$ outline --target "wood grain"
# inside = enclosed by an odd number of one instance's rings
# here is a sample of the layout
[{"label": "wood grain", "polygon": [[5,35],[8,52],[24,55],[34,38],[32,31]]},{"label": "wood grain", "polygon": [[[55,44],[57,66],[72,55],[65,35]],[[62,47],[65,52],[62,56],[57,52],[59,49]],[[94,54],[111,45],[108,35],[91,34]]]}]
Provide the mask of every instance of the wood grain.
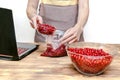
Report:
[{"label": "wood grain", "polygon": [[[19,61],[12,61],[0,60],[0,80],[107,80],[105,79],[112,80],[120,80],[120,53],[119,53],[115,56],[113,61],[112,63],[106,71],[102,74],[98,76],[87,76],[83,75],[77,71],[76,70],[73,66],[68,56],[63,57],[59,57],[55,58],[47,57],[40,56],[40,55],[45,49],[45,44],[41,42],[39,48],[35,51],[31,53],[31,54]],[[113,45],[111,46],[115,46],[117,45]]]}]

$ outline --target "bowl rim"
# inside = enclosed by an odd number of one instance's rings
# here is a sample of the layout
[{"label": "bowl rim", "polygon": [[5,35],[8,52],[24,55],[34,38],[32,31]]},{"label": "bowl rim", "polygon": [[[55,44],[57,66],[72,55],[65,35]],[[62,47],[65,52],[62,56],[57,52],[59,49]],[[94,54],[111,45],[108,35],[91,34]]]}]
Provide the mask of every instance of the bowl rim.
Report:
[{"label": "bowl rim", "polygon": [[[118,54],[119,48],[115,46],[113,46],[109,44],[106,44],[106,43],[97,43],[97,42],[74,42],[74,43],[68,44],[66,45],[66,50],[68,55],[68,48],[87,48],[87,47],[90,47],[90,48],[95,48],[95,49],[103,49],[103,51],[105,51],[107,53],[111,55],[114,56],[114,55]],[[110,53],[104,50],[103,47],[108,47],[108,48],[112,49]],[[85,45],[83,47],[79,47],[79,45]],[[76,47],[73,46],[77,45]],[[100,46],[97,48],[97,46]],[[76,44],[79,44],[79,45]],[[114,54],[113,53],[114,52]],[[86,45],[87,45],[87,46]],[[86,47],[85,46],[86,46]],[[90,47],[91,46],[91,47]],[[96,46],[96,47],[95,47]],[[71,52],[71,51],[70,51]],[[109,56],[109,55],[108,56]]]},{"label": "bowl rim", "polygon": [[67,52],[68,56],[71,56],[69,55],[74,54],[80,56],[86,57],[90,59],[99,59],[109,57],[111,56],[112,59],[114,57],[110,54],[103,56],[99,55],[101,56],[96,56],[92,55],[94,56],[88,55],[78,54],[74,52],[68,51]]}]

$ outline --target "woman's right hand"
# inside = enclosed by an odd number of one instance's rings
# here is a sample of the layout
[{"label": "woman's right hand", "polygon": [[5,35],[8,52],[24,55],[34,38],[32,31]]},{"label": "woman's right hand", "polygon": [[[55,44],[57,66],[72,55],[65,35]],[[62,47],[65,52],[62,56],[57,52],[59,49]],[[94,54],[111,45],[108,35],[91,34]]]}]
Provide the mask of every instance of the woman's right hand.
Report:
[{"label": "woman's right hand", "polygon": [[32,27],[32,28],[37,29],[38,25],[37,27],[37,22],[41,23],[42,25],[43,21],[43,20],[41,16],[37,15],[36,15],[32,17],[30,23]]}]

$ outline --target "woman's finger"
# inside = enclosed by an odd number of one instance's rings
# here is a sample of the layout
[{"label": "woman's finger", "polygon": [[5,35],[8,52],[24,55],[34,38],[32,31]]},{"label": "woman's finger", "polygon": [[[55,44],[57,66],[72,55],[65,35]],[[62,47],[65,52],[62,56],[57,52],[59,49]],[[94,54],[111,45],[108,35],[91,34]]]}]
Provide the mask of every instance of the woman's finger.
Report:
[{"label": "woman's finger", "polygon": [[71,40],[76,39],[76,37],[77,36],[73,35],[68,37],[62,41],[61,40],[61,44],[69,43]]},{"label": "woman's finger", "polygon": [[71,30],[72,29],[69,29],[64,33],[63,38],[64,36],[64,35],[68,34]]},{"label": "woman's finger", "polygon": [[65,40],[69,37],[73,35],[72,32],[71,34],[69,29],[68,31],[66,31],[64,35],[62,35],[64,36],[60,38],[59,42],[61,42]]},{"label": "woman's finger", "polygon": [[37,19],[33,20],[33,24],[35,29],[37,29],[37,24],[36,20]]},{"label": "woman's finger", "polygon": [[75,38],[69,42],[69,44],[73,43],[79,41],[77,40],[79,39]]},{"label": "woman's finger", "polygon": [[43,21],[41,16],[37,16],[37,19],[39,23],[43,24]]},{"label": "woman's finger", "polygon": [[32,22],[30,22],[30,24],[32,27],[33,29],[34,27],[34,26]]}]

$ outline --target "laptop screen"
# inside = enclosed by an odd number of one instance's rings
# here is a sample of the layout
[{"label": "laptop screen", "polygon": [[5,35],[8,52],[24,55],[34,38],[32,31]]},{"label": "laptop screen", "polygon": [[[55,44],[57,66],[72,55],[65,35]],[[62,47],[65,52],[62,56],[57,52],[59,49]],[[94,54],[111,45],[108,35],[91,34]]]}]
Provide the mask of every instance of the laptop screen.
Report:
[{"label": "laptop screen", "polygon": [[13,55],[11,56],[16,55],[17,57],[17,55],[13,53],[17,53],[17,49],[16,46],[17,48],[15,41],[16,43],[14,28],[13,18],[12,14],[12,10],[8,9],[0,8],[0,54],[3,54],[4,52],[4,55]]}]

